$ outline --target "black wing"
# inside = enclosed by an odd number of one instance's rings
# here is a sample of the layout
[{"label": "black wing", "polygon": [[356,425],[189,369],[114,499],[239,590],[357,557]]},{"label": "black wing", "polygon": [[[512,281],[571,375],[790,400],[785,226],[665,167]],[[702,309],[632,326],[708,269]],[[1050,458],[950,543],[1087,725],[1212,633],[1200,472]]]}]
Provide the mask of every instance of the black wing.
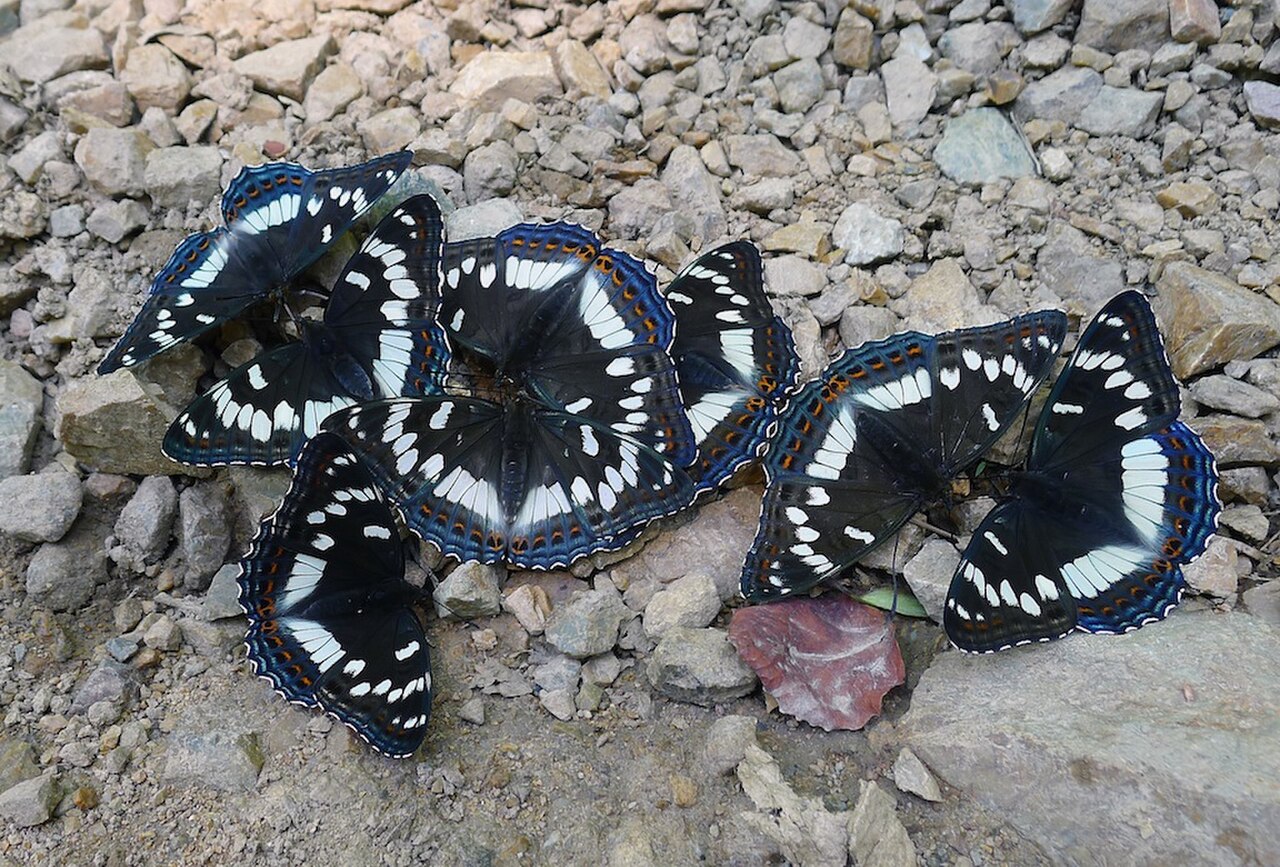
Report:
[{"label": "black wing", "polygon": [[368,461],[378,481],[415,532],[448,555],[463,561],[506,562],[526,569],[560,568],[592,552],[619,548],[634,539],[648,522],[689,505],[693,491],[689,478],[651,449],[598,423],[566,414],[521,406],[505,407],[472,398],[433,397],[416,400],[382,401],[355,408],[332,418],[326,426],[343,436]]},{"label": "black wing", "polygon": [[300,457],[294,480],[279,509],[262,524],[240,568],[240,602],[250,621],[245,643],[253,669],[288,700],[308,706],[318,706],[338,718],[378,750],[397,757],[409,756],[423,740],[430,711],[431,681],[426,638],[411,604],[419,593],[403,580],[403,553],[393,515],[376,490],[369,472],[336,436],[319,436],[310,441]]},{"label": "black wing", "polygon": [[390,187],[408,165],[412,155],[404,151],[349,168],[314,172],[294,163],[276,163],[244,168],[225,192],[222,207],[226,227],[186,237],[154,279],[142,309],[97,369],[102,375],[143,361],[180,342],[190,340],[237,314],[285,284],[326,251],[330,245]]},{"label": "black wing", "polygon": [[701,492],[714,491],[740,467],[762,454],[785,391],[793,386],[799,373],[799,362],[789,328],[773,312],[764,293],[760,255],[753,244],[741,241],[727,244],[701,256],[683,270],[669,286],[665,296],[675,312],[677,326],[671,352],[680,380],[680,389],[699,452],[689,471]]},{"label": "black wing", "polygon": [[[941,492],[952,478],[999,438],[1049,371],[1065,335],[1066,317],[1057,311],[1023,315],[995,325],[960,330],[933,337],[910,331],[845,352],[816,379],[799,390],[785,408],[765,461],[768,484],[760,528],[744,568],[741,591],[749,601],[765,600],[806,589],[839,572],[889,537],[922,503]],[[811,513],[800,501],[826,500],[822,514]]]}]

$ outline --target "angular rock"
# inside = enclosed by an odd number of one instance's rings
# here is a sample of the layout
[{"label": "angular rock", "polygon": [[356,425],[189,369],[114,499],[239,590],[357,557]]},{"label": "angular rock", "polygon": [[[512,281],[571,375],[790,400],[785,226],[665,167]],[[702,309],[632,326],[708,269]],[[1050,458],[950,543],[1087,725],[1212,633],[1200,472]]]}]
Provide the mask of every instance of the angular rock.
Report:
[{"label": "angular rock", "polygon": [[231,543],[226,486],[219,482],[207,482],[191,486],[183,491],[179,498],[179,532],[185,565],[183,584],[189,589],[206,590],[213,575],[222,566]]},{"label": "angular rock", "polygon": [[139,692],[139,685],[135,675],[130,667],[113,660],[102,660],[85,678],[76,688],[69,711],[72,714],[84,713],[92,706],[104,701],[118,706],[124,706],[136,700]]},{"label": "angular rock", "polygon": [[1090,318],[1105,302],[1126,287],[1121,264],[1112,257],[1098,255],[1084,234],[1066,222],[1054,221],[1046,234],[1046,241],[1037,254],[1037,272],[1047,289],[1067,302],[1070,311]]},{"label": "angular rock", "polygon": [[302,102],[310,84],[324,66],[327,57],[335,51],[335,45],[331,36],[322,35],[280,42],[269,47],[240,57],[232,63],[234,71],[252,80],[256,88],[267,93],[285,96],[295,101]]},{"label": "angular rock", "polygon": [[898,317],[893,311],[886,308],[864,304],[848,306],[842,313],[838,326],[838,333],[845,348],[857,347],[868,341],[882,339],[900,330]]},{"label": "angular rock", "polygon": [[997,178],[1015,178],[1036,175],[1035,163],[1025,141],[998,110],[993,108],[977,108],[949,121],[934,152],[934,159],[943,174],[961,183],[981,185]]},{"label": "angular rock", "polygon": [[679,202],[682,212],[695,220],[701,239],[708,240],[724,235],[727,225],[720,195],[720,184],[708,171],[696,149],[686,144],[675,148],[669,156],[661,177],[662,182],[673,202]]},{"label": "angular rock", "polygon": [[821,98],[824,88],[822,70],[815,59],[805,58],[794,62],[774,73],[773,80],[778,92],[781,108],[786,113],[802,113],[807,111]]},{"label": "angular rock", "polygon": [[29,542],[52,542],[62,538],[69,530],[80,512],[83,496],[80,480],[73,474],[58,469],[34,475],[14,475],[0,480],[0,533]]},{"label": "angular rock", "polygon": [[548,642],[566,655],[578,659],[599,655],[612,649],[617,639],[620,626],[633,616],[616,593],[606,588],[577,592],[566,602],[556,607],[547,621],[544,634]]},{"label": "angular rock", "polygon": [[104,202],[97,206],[86,220],[86,228],[93,234],[112,244],[116,243],[146,226],[149,220],[149,214],[145,206],[133,199]]},{"label": "angular rock", "polygon": [[1261,421],[1217,414],[1198,417],[1192,425],[1202,437],[1220,466],[1247,465],[1257,464],[1273,465],[1280,461],[1280,449],[1272,438],[1267,425]]},{"label": "angular rock", "polygon": [[1157,194],[1157,201],[1163,208],[1176,210],[1185,217],[1192,217],[1217,212],[1221,200],[1209,185],[1198,181],[1179,181],[1169,185]]},{"label": "angular rock", "polygon": [[1280,343],[1280,307],[1262,295],[1251,292],[1223,276],[1184,262],[1174,262],[1165,267],[1157,284],[1158,293],[1152,302],[1160,321],[1174,372],[1183,380],[1233,360],[1251,359]]},{"label": "angular rock", "polygon": [[33,748],[29,743],[11,736],[2,736],[0,740],[0,792],[6,791],[18,783],[36,777],[40,773]]},{"label": "angular rock", "polygon": [[874,264],[894,258],[902,252],[905,233],[902,224],[895,219],[882,217],[870,206],[861,202],[848,205],[841,214],[832,232],[833,243],[845,252],[844,261],[852,265]]},{"label": "angular rock", "polygon": [[980,661],[955,653],[942,654],[922,675],[899,731],[939,778],[967,793],[1040,846],[1051,861],[1089,860],[1087,852],[1120,851],[1135,862],[1234,863],[1250,859],[1262,864],[1280,859],[1280,842],[1271,830],[1280,822],[1280,791],[1272,784],[1280,774],[1280,753],[1274,749],[1276,720],[1280,718],[1280,675],[1275,666],[1246,663],[1280,656],[1280,632],[1248,614],[1175,611],[1166,621],[1117,637],[1073,636],[1059,642],[1001,653]]},{"label": "angular rock", "polygon": [[364,93],[364,84],[354,69],[346,62],[340,60],[322,69],[307,89],[303,105],[308,123],[320,123],[331,119]]},{"label": "angular rock", "polygon": [[752,135],[731,135],[727,137],[726,144],[728,160],[731,165],[742,170],[749,178],[772,177],[793,177],[800,169],[802,164],[798,155],[781,143],[771,132]]},{"label": "angular rock", "polygon": [[63,154],[62,137],[55,131],[49,130],[36,136],[8,160],[8,168],[12,171],[27,185],[34,185],[41,175],[45,164],[51,160],[61,158]]},{"label": "angular rock", "polygon": [[1221,26],[1218,15],[1217,5],[1211,0],[1169,0],[1170,31],[1174,40],[1183,43],[1195,43],[1206,45],[1217,41],[1221,35]]},{"label": "angular rock", "polygon": [[832,52],[833,59],[840,65],[855,69],[866,70],[870,68],[874,43],[874,24],[851,7],[847,7],[842,12],[835,31]]},{"label": "angular rock", "polygon": [[721,607],[721,600],[714,581],[707,574],[691,573],[676,580],[654,594],[645,607],[643,617],[643,625],[647,636],[658,638],[675,626],[698,628],[707,626],[714,620]]},{"label": "angular rock", "polygon": [[765,281],[771,293],[778,296],[812,296],[820,294],[827,286],[825,270],[800,256],[786,255],[771,258],[764,262]]},{"label": "angular rock", "polygon": [[593,96],[607,100],[612,94],[612,88],[609,77],[596,58],[581,41],[573,39],[566,39],[557,46],[554,53],[554,61],[555,69],[569,97],[582,96]]},{"label": "angular rock", "polygon": [[[737,768],[737,775],[745,793],[757,807],[757,811],[741,814],[746,824],[774,842],[788,863],[816,867],[835,867],[849,863],[851,822],[850,812],[829,812],[820,798],[803,797],[786,781],[779,763],[757,745],[751,744],[745,750],[743,759]],[[865,865],[883,863],[860,860],[854,863]]]},{"label": "angular rock", "polygon": [[532,103],[544,97],[562,94],[562,85],[555,71],[551,56],[546,52],[488,51],[476,55],[458,74],[450,88],[450,92],[483,110],[497,110],[509,97]]},{"label": "angular rock", "polygon": [[238,583],[239,565],[235,563],[227,563],[214,574],[207,591],[201,602],[199,614],[205,621],[215,621],[238,617],[243,613],[239,603],[239,587]]},{"label": "angular rock", "polygon": [[154,147],[150,140],[141,130],[134,128],[121,129],[102,127],[95,127],[87,132],[80,140],[75,149],[75,160],[90,183],[101,192],[111,196],[140,194],[145,186],[146,156]]},{"label": "angular rock", "polygon": [[1061,21],[1074,4],[1073,0],[1010,0],[1010,6],[1014,24],[1023,35],[1031,35],[1050,28]]},{"label": "angular rock", "polygon": [[880,73],[883,80],[890,116],[895,127],[904,128],[921,122],[927,114],[937,94],[938,78],[928,66],[914,56],[902,54],[881,65]]},{"label": "angular rock", "polygon": [[130,52],[121,77],[140,112],[154,106],[173,114],[181,108],[190,93],[192,82],[191,76],[185,65],[170,50],[155,42],[134,47]]},{"label": "angular rock", "polygon": [[149,476],[140,483],[135,493],[122,510],[114,528],[115,536],[134,558],[145,564],[155,562],[167,549],[174,521],[178,511],[178,496],[168,476]]},{"label": "angular rock", "polygon": [[62,790],[57,773],[51,770],[42,775],[19,783],[0,793],[0,817],[18,827],[24,828],[38,826],[52,818],[54,811],[62,797]]},{"label": "angular rock", "polygon": [[644,179],[624,188],[610,198],[608,205],[610,227],[618,237],[627,238],[645,237],[656,221],[672,210],[672,203],[664,183],[653,179]]},{"label": "angular rock", "polygon": [[86,465],[102,472],[144,475],[194,473],[164,456],[159,447],[170,421],[170,408],[163,409],[128,370],[120,370],[108,375],[71,381],[58,396],[58,426],[56,434],[67,452]]},{"label": "angular rock", "polygon": [[551,611],[551,604],[546,590],[535,584],[525,584],[515,588],[502,598],[502,609],[513,615],[529,635],[541,635],[545,630],[546,623]]},{"label": "angular rock", "polygon": [[34,604],[56,611],[68,611],[80,608],[92,598],[96,585],[107,580],[106,556],[102,548],[102,539],[91,533],[78,531],[57,542],[45,543],[33,557],[26,572],[26,588],[28,596]]},{"label": "angular rock", "polygon": [[1280,128],[1280,87],[1265,81],[1247,81],[1243,88],[1248,108],[1250,113],[1259,126],[1268,129],[1275,129]]},{"label": "angular rock", "polygon": [[883,867],[915,867],[917,860],[915,848],[896,811],[896,802],[876,782],[863,780],[860,795],[849,822],[849,851],[857,865],[879,865]]},{"label": "angular rock", "polygon": [[753,717],[740,715],[727,715],[717,719],[708,727],[702,754],[702,762],[712,775],[719,776],[733,772],[744,757],[748,746],[758,746],[756,735],[757,720]]},{"label": "angular rock", "polygon": [[893,765],[893,777],[895,785],[902,791],[916,795],[929,802],[939,802],[942,798],[941,792],[936,780],[917,756],[909,748],[903,747]]},{"label": "angular rock", "polygon": [[502,566],[476,563],[465,563],[457,566],[435,590],[433,596],[436,605],[437,615],[443,619],[467,619],[494,616],[501,612],[502,600],[500,585],[507,572]]},{"label": "angular rock", "polygon": [[37,24],[21,28],[13,33],[0,47],[0,63],[7,65],[22,81],[43,84],[61,76],[79,70],[105,68],[110,60],[101,32],[93,28],[57,27],[41,26]]},{"label": "angular rock", "polygon": [[147,155],[144,175],[146,192],[158,206],[184,209],[192,202],[203,204],[216,198],[221,190],[222,159],[216,146],[196,146],[192,147],[169,147],[153,150]]},{"label": "angular rock", "polygon": [[1129,49],[1142,49],[1150,52],[1160,47],[1169,37],[1169,0],[1084,0],[1080,22],[1075,35],[1076,43],[1112,53]]},{"label": "angular rock", "polygon": [[43,388],[40,381],[31,376],[20,364],[0,358],[0,480],[27,472],[30,467],[31,456],[41,424],[43,404]]},{"label": "angular rock", "polygon": [[1232,414],[1252,418],[1257,418],[1280,409],[1280,396],[1224,375],[1201,377],[1191,384],[1191,396],[1201,406],[1225,411]]},{"label": "angular rock", "polygon": [[960,554],[952,543],[942,539],[932,538],[925,542],[920,551],[903,566],[903,575],[912,593],[932,619],[941,622],[945,602],[952,578],[960,562]]},{"label": "angular rock", "polygon": [[33,238],[46,230],[48,218],[48,207],[44,200],[35,193],[25,190],[10,192],[0,203],[0,238],[21,239]]},{"label": "angular rock", "polygon": [[1097,136],[1124,136],[1132,138],[1145,138],[1153,132],[1164,101],[1163,95],[1157,92],[1148,92],[1126,87],[1122,88],[1104,86],[1075,121],[1077,127]]},{"label": "angular rock", "polygon": [[738,656],[725,631],[712,628],[697,629],[675,626],[666,632],[651,655],[646,670],[650,685],[659,693],[675,700],[707,706],[745,696],[754,690],[757,684],[756,675]]},{"label": "angular rock", "polygon": [[935,261],[928,271],[913,281],[904,296],[900,309],[909,328],[930,332],[991,323],[1003,318],[996,310],[984,304],[956,258]]},{"label": "angular rock", "polygon": [[1103,86],[1103,78],[1099,73],[1086,67],[1066,66],[1028,85],[1014,102],[1013,110],[1016,118],[1023,122],[1033,119],[1073,123],[1097,95]]},{"label": "angular rock", "polygon": [[446,235],[451,241],[469,240],[474,238],[495,236],[503,230],[519,223],[524,219],[522,212],[515,203],[507,199],[491,199],[486,201],[460,208],[445,215]]},{"label": "angular rock", "polygon": [[943,55],[959,68],[978,76],[990,75],[1000,66],[1002,58],[1000,39],[997,29],[1000,25],[989,25],[983,22],[975,21],[946,29],[937,43]]},{"label": "angular rock", "polygon": [[476,149],[467,155],[464,165],[464,184],[468,201],[474,203],[485,199],[505,196],[515,187],[519,158],[513,147],[505,141],[498,141]]}]

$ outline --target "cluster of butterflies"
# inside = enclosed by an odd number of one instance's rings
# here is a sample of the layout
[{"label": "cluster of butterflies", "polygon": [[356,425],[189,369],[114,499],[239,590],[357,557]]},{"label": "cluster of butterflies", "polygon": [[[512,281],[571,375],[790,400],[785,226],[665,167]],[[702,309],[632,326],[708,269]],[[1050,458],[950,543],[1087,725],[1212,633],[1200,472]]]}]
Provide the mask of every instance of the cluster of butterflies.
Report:
[{"label": "cluster of butterflies", "polygon": [[[831,578],[886,538],[997,440],[1049,372],[1066,336],[1066,317],[1048,312],[937,336],[908,333],[851,350],[803,387],[790,333],[765,298],[759,254],[750,243],[733,242],[698,257],[661,293],[644,265],[573,224],[521,224],[490,238],[446,242],[439,207],[429,195],[405,199],[378,223],[335,281],[321,321],[301,316],[290,304],[297,278],[386,193],[410,164],[400,152],[353,167],[314,172],[287,162],[244,169],[223,196],[224,227],[186,238],[157,276],[141,311],[98,369],[103,373],[137,364],[267,301],[289,317],[298,336],[230,372],[177,416],[162,444],[170,458],[195,466],[290,464],[294,479],[278,510],[264,520],[241,564],[240,601],[250,620],[246,643],[254,669],[291,702],[330,712],[383,754],[408,757],[424,740],[432,694],[427,641],[415,610],[424,592],[406,582],[401,525],[454,559],[549,570],[633,542],[651,522],[713,495],[745,465],[764,455],[767,488],[759,533],[743,568],[742,593],[750,602],[782,598]],[[1178,395],[1149,309],[1140,295],[1128,292],[1112,301],[1086,330],[1035,431],[1027,468],[974,536],[950,590],[944,626],[961,650],[991,650],[1080,629],[1119,632],[1165,615],[1182,590],[1179,566],[1203,550],[1219,513],[1213,459],[1193,432],[1177,421]]]}]

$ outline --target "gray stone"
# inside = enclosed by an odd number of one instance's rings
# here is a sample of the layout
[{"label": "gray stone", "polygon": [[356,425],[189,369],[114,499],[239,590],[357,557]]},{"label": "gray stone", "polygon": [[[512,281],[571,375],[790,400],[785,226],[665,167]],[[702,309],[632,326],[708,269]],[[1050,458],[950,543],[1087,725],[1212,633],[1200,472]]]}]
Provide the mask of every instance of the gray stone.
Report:
[{"label": "gray stone", "polygon": [[506,574],[506,569],[499,565],[488,565],[477,563],[465,563],[457,566],[435,590],[433,594],[437,615],[443,619],[467,619],[494,616],[501,612],[502,595],[500,585]]},{"label": "gray stone", "polygon": [[1121,851],[1135,863],[1229,864],[1280,861],[1280,841],[1272,831],[1280,822],[1280,753],[1274,747],[1280,732],[1280,688],[1276,666],[1256,663],[1280,656],[1280,633],[1256,617],[1235,613],[1175,611],[1166,621],[1117,637],[1076,636],[1048,645],[1037,645],[981,659],[954,653],[940,655],[921,677],[899,731],[939,777],[998,814],[1057,863],[1096,863],[1099,851]]},{"label": "gray stone", "polygon": [[96,585],[107,580],[106,556],[102,548],[102,540],[88,531],[78,531],[57,542],[45,543],[33,557],[26,572],[26,588],[29,599],[35,604],[57,611],[70,611],[82,607],[92,598]]},{"label": "gray stone", "polygon": [[707,706],[745,696],[754,690],[758,683],[755,673],[739,658],[724,630],[710,628],[698,629],[676,626],[667,630],[650,657],[646,670],[649,683],[659,693],[675,700]]},{"label": "gray stone", "polygon": [[493,51],[479,53],[463,67],[450,87],[450,92],[484,110],[496,110],[510,97],[532,104],[544,97],[562,94],[562,84],[556,73],[550,54],[545,52]]},{"label": "gray stone", "polygon": [[104,127],[93,127],[81,138],[75,149],[75,159],[88,182],[101,192],[111,196],[140,194],[145,188],[146,155],[154,146],[143,132],[135,128],[120,129]]},{"label": "gray stone", "polygon": [[1080,23],[1075,34],[1076,43],[1114,53],[1128,49],[1144,49],[1152,52],[1170,38],[1168,0],[1084,0]]},{"label": "gray stone", "polygon": [[184,490],[179,497],[179,532],[185,567],[183,583],[189,589],[206,590],[214,573],[222,566],[231,544],[226,485],[217,481],[196,484]]},{"label": "gray stone", "polygon": [[1255,80],[1246,82],[1243,88],[1248,108],[1250,113],[1259,126],[1268,129],[1275,129],[1280,128],[1280,87],[1268,82]]},{"label": "gray stone", "polygon": [[1104,85],[1075,122],[1076,126],[1094,135],[1113,135],[1134,138],[1145,138],[1153,132],[1165,98],[1161,93],[1141,91],[1131,88],[1117,88]]},{"label": "gray stone", "polygon": [[62,538],[72,526],[81,509],[83,495],[80,480],[72,473],[56,469],[36,475],[14,475],[0,480],[0,532],[28,542],[51,542]]},{"label": "gray stone", "polygon": [[167,616],[161,615],[148,627],[143,636],[143,643],[150,648],[163,651],[173,651],[182,646],[182,630],[173,619]]},{"label": "gray stone", "polygon": [[579,591],[554,609],[545,627],[545,636],[548,642],[567,655],[580,660],[611,650],[616,642],[620,625],[633,616],[616,593],[609,588],[599,587],[589,591]]},{"label": "gray stone", "polygon": [[625,187],[611,197],[608,203],[609,223],[614,234],[621,238],[634,238],[647,236],[656,221],[672,210],[672,203],[666,187],[660,180],[644,179]]},{"label": "gray stone", "polygon": [[[118,636],[110,639],[104,643],[104,647],[108,654],[115,660],[122,663],[126,662],[136,654],[139,649],[139,643],[136,639]],[[104,703],[100,702],[92,706],[97,707]]]},{"label": "gray stone", "polygon": [[38,776],[40,772],[35,760],[35,754],[31,744],[11,736],[0,736],[0,792],[5,791],[20,782]]},{"label": "gray stone", "polygon": [[848,307],[842,312],[837,331],[845,348],[854,348],[868,341],[882,339],[900,330],[900,320],[893,311],[883,307],[863,304]]},{"label": "gray stone", "polygon": [[772,294],[782,296],[816,296],[828,286],[825,270],[800,256],[786,255],[769,258],[764,264],[765,282]]},{"label": "gray stone", "polygon": [[105,68],[110,60],[101,32],[92,27],[85,28],[46,26],[37,23],[23,27],[11,34],[0,47],[0,60],[23,81],[42,84],[77,70]]},{"label": "gray stone", "polygon": [[800,171],[802,163],[799,156],[780,142],[777,137],[769,133],[752,135],[730,135],[725,139],[729,164],[742,170],[746,176],[752,179],[764,177],[792,177]]},{"label": "gray stone", "polygon": [[471,698],[459,705],[457,713],[460,719],[478,726],[483,725],[485,721],[485,709],[483,699],[478,696]]},{"label": "gray stone", "polygon": [[993,108],[977,108],[949,121],[934,152],[934,159],[941,171],[948,177],[961,183],[981,185],[1000,178],[1013,178],[1033,176],[1036,172],[1034,159],[1025,141],[999,111]]},{"label": "gray stone", "polygon": [[720,195],[720,182],[713,177],[704,164],[697,150],[691,146],[682,145],[675,148],[669,156],[660,178],[673,202],[678,202],[682,213],[692,218],[698,226],[698,233],[704,241],[723,235],[728,228]]},{"label": "gray stone", "polygon": [[199,730],[185,729],[174,733],[166,740],[166,759],[161,776],[168,784],[182,786],[205,786],[225,792],[244,792],[255,788],[264,757],[255,737],[214,729]]},{"label": "gray stone", "polygon": [[801,16],[793,16],[787,21],[783,31],[783,42],[788,55],[793,58],[817,60],[826,50],[831,40],[831,33],[828,29]]},{"label": "gray stone", "polygon": [[915,597],[921,604],[930,617],[939,622],[942,620],[943,608],[953,576],[960,562],[960,556],[954,544],[942,539],[932,538],[925,542],[920,551],[903,566],[903,576]]},{"label": "gray stone", "polygon": [[86,221],[86,228],[95,235],[110,243],[117,243],[147,225],[149,218],[147,208],[138,201],[131,199],[105,202],[96,206]]},{"label": "gray stone", "polygon": [[832,235],[835,245],[844,251],[844,261],[853,265],[862,265],[882,262],[895,258],[903,251],[905,232],[901,223],[895,219],[882,217],[868,204],[857,202],[846,207],[836,222]]},{"label": "gray stone", "polygon": [[422,129],[417,107],[398,106],[380,112],[358,123],[357,127],[367,150],[373,153],[386,153],[403,149],[416,139]]},{"label": "gray stone", "polygon": [[356,71],[346,62],[339,60],[323,69],[315,78],[307,89],[303,105],[308,123],[320,123],[331,119],[364,93],[364,85]]},{"label": "gray stone", "polygon": [[121,78],[140,111],[156,106],[170,114],[176,113],[182,106],[191,91],[192,79],[185,65],[164,46],[156,43],[149,43],[134,47],[129,53]]},{"label": "gray stone", "polygon": [[1257,418],[1280,408],[1280,397],[1255,386],[1224,375],[1215,375],[1201,378],[1192,383],[1190,391],[1193,398],[1199,405],[1251,418]]},{"label": "gray stone", "polygon": [[84,207],[79,204],[71,204],[54,209],[49,216],[49,233],[56,238],[67,238],[77,236],[85,227],[85,214]]},{"label": "gray stone", "polygon": [[748,747],[758,746],[756,735],[757,722],[755,718],[741,715],[727,715],[718,718],[707,728],[702,755],[702,763],[713,776],[722,776],[733,772],[744,757]]},{"label": "gray stone", "polygon": [[[758,746],[750,745],[745,750],[743,760],[737,767],[737,775],[744,792],[756,806],[757,811],[741,813],[741,817],[748,827],[772,841],[787,863],[817,867],[833,867],[850,863],[851,814],[847,811],[830,812],[820,798],[800,796],[784,777],[780,763]],[[881,861],[860,860],[852,862],[860,865],[881,865]],[[869,840],[873,831],[878,829],[869,829],[865,837]]]},{"label": "gray stone", "polygon": [[51,770],[42,775],[16,784],[0,794],[0,816],[17,827],[32,827],[40,825],[52,818],[54,811],[62,797],[62,790],[57,772]]},{"label": "gray stone", "polygon": [[783,111],[789,113],[802,113],[808,111],[821,97],[824,90],[824,85],[821,68],[816,60],[807,58],[790,64],[774,73],[773,80],[778,92],[780,104]]},{"label": "gray stone", "polygon": [[832,283],[816,297],[809,300],[809,308],[821,326],[828,326],[837,323],[847,308],[858,301],[860,296],[859,287],[851,279],[836,283]]},{"label": "gray stone", "polygon": [[923,799],[932,802],[939,802],[942,798],[941,792],[936,780],[922,762],[908,747],[903,747],[893,765],[893,777],[895,785],[903,792],[914,794]]},{"label": "gray stone", "polygon": [[495,236],[505,229],[520,223],[524,218],[521,209],[509,199],[490,199],[485,201],[457,209],[445,215],[446,235],[450,241],[456,241]]},{"label": "gray stone", "polygon": [[890,116],[894,125],[901,128],[908,128],[922,121],[929,111],[938,91],[938,78],[929,67],[913,55],[896,56],[882,65],[880,70],[884,85]]},{"label": "gray stone", "polygon": [[243,612],[239,603],[239,591],[238,578],[240,571],[239,564],[229,563],[223,566],[214,574],[207,591],[201,602],[200,615],[207,621],[223,620],[240,616]]},{"label": "gray stone", "polygon": [[1176,71],[1183,71],[1190,68],[1197,53],[1197,46],[1193,44],[1183,44],[1171,42],[1163,45],[1154,52],[1148,71],[1149,75],[1153,77],[1162,77]]},{"label": "gray stone", "polygon": [[35,193],[24,190],[17,190],[9,193],[0,203],[0,238],[21,239],[32,238],[44,232],[47,226],[48,204]]},{"label": "gray stone", "polygon": [[1250,542],[1259,543],[1265,540],[1270,534],[1270,520],[1258,505],[1230,506],[1222,512],[1220,520],[1221,524]]},{"label": "gray stone", "polygon": [[468,201],[473,203],[486,199],[505,196],[515,187],[519,158],[513,147],[505,141],[498,141],[476,149],[467,155],[464,163],[463,178]]},{"label": "gray stone", "polygon": [[767,216],[771,211],[788,208],[794,201],[794,183],[791,179],[781,178],[766,178],[740,188],[734,195],[733,200],[734,206]]},{"label": "gray stone", "polygon": [[1053,26],[1061,21],[1074,4],[1072,0],[1009,0],[1014,24],[1024,36],[1038,33]]},{"label": "gray stone", "polygon": [[618,38],[618,45],[624,61],[633,69],[645,76],[650,76],[665,68],[668,64],[667,55],[670,45],[667,35],[667,28],[656,16],[643,14],[636,16],[629,21]]},{"label": "gray stone", "polygon": [[54,130],[48,130],[34,137],[8,160],[8,168],[12,171],[28,186],[34,185],[39,179],[47,162],[63,157],[62,136]]},{"label": "gray stone", "polygon": [[68,344],[80,339],[111,336],[115,302],[119,294],[118,286],[104,270],[92,264],[80,263],[73,267],[74,285],[67,298],[66,315],[48,324],[45,334],[53,344]]},{"label": "gray stone", "polygon": [[979,76],[991,74],[1000,66],[1002,58],[998,29],[999,25],[990,25],[976,21],[947,29],[937,42],[944,56],[960,68]]},{"label": "gray stone", "polygon": [[1268,623],[1274,628],[1280,629],[1280,581],[1272,580],[1246,590],[1241,596],[1241,601],[1245,609],[1252,615]]},{"label": "gray stone", "polygon": [[41,424],[43,404],[43,389],[40,381],[31,376],[20,364],[0,358],[0,479],[24,473],[30,468],[31,456]]},{"label": "gray stone", "polygon": [[897,306],[898,312],[902,314],[908,328],[930,332],[992,323],[1003,318],[995,308],[985,305],[957,259],[948,258],[935,261],[927,272],[913,280]]},{"label": "gray stone", "polygon": [[108,702],[121,706],[128,705],[137,699],[139,692],[139,685],[135,675],[130,667],[114,660],[103,660],[85,678],[77,687],[73,695],[69,713],[74,715],[87,712],[88,708],[100,702]]},{"label": "gray stone", "polygon": [[1037,81],[1030,83],[1015,100],[1013,107],[1015,117],[1020,121],[1035,119],[1051,121],[1062,121],[1072,125],[1103,87],[1103,77],[1090,68],[1069,66],[1064,67]]},{"label": "gray stone", "polygon": [[648,636],[658,638],[675,626],[698,628],[709,625],[719,612],[721,605],[720,597],[715,583],[710,576],[699,573],[690,573],[676,580],[654,594],[645,607],[643,617],[643,627]]},{"label": "gray stone", "polygon": [[1113,296],[1126,288],[1121,263],[1112,257],[1098,255],[1082,232],[1063,221],[1054,221],[1046,234],[1046,241],[1037,254],[1037,272],[1047,289],[1068,303],[1069,311],[1090,317]]},{"label": "gray stone", "polygon": [[184,209],[192,202],[203,204],[217,197],[221,189],[222,160],[217,147],[211,146],[180,147],[158,148],[147,155],[144,175],[146,192],[158,206]]},{"label": "gray stone", "polygon": [[121,512],[113,530],[116,537],[132,556],[142,563],[152,563],[159,559],[168,547],[174,520],[178,510],[178,496],[168,476],[150,476],[143,480],[133,496]]},{"label": "gray stone", "polygon": [[252,80],[257,89],[273,94],[282,95],[299,102],[303,100],[309,85],[323,67],[328,56],[334,52],[335,45],[331,36],[321,35],[307,38],[280,42],[267,48],[242,56],[233,62],[234,71]]}]

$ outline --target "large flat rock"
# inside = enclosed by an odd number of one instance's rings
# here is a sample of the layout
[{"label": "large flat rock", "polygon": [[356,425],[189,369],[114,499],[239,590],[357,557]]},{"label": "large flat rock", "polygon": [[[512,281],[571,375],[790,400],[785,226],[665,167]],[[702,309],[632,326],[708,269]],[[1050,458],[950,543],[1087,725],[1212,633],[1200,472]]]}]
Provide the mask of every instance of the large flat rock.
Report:
[{"label": "large flat rock", "polygon": [[1004,817],[1060,864],[1280,864],[1280,661],[1280,632],[1259,618],[1240,613],[1177,611],[1166,621],[1120,637],[1074,636],[1062,641],[988,656],[943,655],[923,674],[901,727],[912,747],[939,776]]}]

